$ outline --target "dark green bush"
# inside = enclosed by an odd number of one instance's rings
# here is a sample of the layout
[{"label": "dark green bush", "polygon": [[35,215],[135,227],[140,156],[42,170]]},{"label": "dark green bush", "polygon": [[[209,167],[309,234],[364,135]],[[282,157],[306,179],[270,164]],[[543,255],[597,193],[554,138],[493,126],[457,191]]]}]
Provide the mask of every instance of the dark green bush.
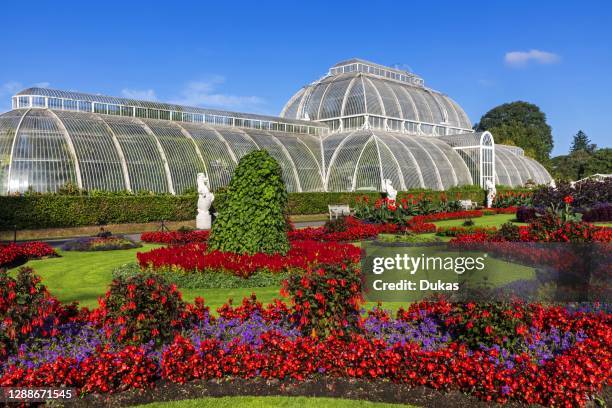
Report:
[{"label": "dark green bush", "polygon": [[219,210],[217,217],[213,225],[208,243],[208,249],[228,252],[253,254],[258,253],[286,253],[289,248],[287,233],[288,226],[286,221],[287,193],[282,177],[282,169],[273,157],[265,150],[256,150],[242,157],[228,186],[224,204]]},{"label": "dark green bush", "polygon": [[287,280],[282,283],[281,295],[290,297],[294,312],[289,318],[291,322],[295,323],[304,335],[311,336],[326,337],[333,334],[343,336],[359,330],[359,315],[363,300],[361,289],[362,284],[359,269],[353,265],[328,265],[324,264],[315,268],[306,270],[303,274],[290,274]]},{"label": "dark green bush", "polygon": [[103,327],[106,333],[112,335],[116,340],[130,344],[141,344],[152,341],[158,345],[173,337],[176,330],[180,329],[185,317],[186,305],[175,285],[170,284],[162,275],[142,272],[142,273],[125,277],[119,276],[114,278],[104,298],[99,300],[100,306],[96,311],[99,322]]}]

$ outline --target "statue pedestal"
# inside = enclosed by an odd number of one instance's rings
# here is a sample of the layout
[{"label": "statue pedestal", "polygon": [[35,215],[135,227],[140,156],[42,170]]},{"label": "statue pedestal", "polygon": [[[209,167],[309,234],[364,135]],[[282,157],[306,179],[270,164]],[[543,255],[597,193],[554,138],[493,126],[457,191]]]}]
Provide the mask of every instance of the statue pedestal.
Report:
[{"label": "statue pedestal", "polygon": [[199,210],[196,219],[196,228],[202,230],[210,230],[211,228],[212,223],[212,219],[211,215],[209,211],[205,211]]},{"label": "statue pedestal", "polygon": [[196,228],[203,230],[210,230],[212,223],[212,217],[210,213],[210,209],[214,196],[211,192],[206,195],[200,195],[198,199],[198,212],[196,218]]}]

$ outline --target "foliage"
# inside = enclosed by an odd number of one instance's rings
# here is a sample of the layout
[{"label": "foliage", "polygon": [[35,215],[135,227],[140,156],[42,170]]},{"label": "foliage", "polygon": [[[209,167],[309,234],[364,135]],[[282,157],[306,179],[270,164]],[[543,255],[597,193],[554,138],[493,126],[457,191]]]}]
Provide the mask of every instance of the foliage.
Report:
[{"label": "foliage", "polygon": [[[19,229],[56,228],[99,225],[101,220],[106,224],[135,223],[194,220],[196,216],[197,202],[197,195],[184,195],[174,196],[166,194],[131,194],[111,192],[89,192],[81,195],[39,194],[28,194],[17,196],[0,196],[0,206],[3,210],[3,217],[0,217],[0,230],[12,230],[15,225]],[[328,205],[344,203],[354,207],[357,199],[366,195],[372,203],[381,198],[382,193],[371,193],[309,192],[309,193],[288,193],[288,213],[293,215],[306,214],[321,214],[328,213]],[[484,203],[485,193],[479,186],[462,186],[449,189],[445,193],[448,197],[458,199],[467,199],[480,203]],[[438,201],[441,194],[433,190],[415,189],[405,192],[398,192],[398,198],[406,198],[411,194],[415,197],[422,193],[434,202]],[[214,211],[218,212],[226,206],[227,189],[221,189],[215,192]],[[498,186],[498,193],[523,190]]]},{"label": "foliage", "polygon": [[449,237],[453,237],[464,234],[485,233],[495,233],[498,229],[495,227],[488,227],[470,226],[464,227],[438,227],[436,231],[436,235],[441,236]]},{"label": "foliage", "polygon": [[49,244],[43,242],[33,241],[32,242],[18,243],[11,243],[4,245],[0,244],[0,269],[12,267],[23,264],[29,260],[47,257],[53,257],[58,256],[56,252]]},{"label": "foliage", "polygon": [[170,231],[166,231],[146,232],[141,234],[141,240],[144,242],[170,244],[182,244],[198,242],[205,242],[208,240],[210,231],[204,230],[184,230]]},{"label": "foliage", "polygon": [[604,203],[598,203],[596,204],[586,211],[584,213],[582,220],[586,222],[599,222],[612,221],[612,203],[608,202]]},{"label": "foliage", "polygon": [[501,302],[481,303],[470,302],[468,303],[458,303],[454,305],[453,316],[448,321],[453,323],[450,329],[453,336],[473,348],[477,348],[483,345],[488,348],[496,345],[515,353],[521,351],[520,346],[522,338],[528,334],[528,327],[530,322],[525,318],[529,315],[524,308],[524,304],[506,304]]},{"label": "foliage", "polygon": [[0,208],[2,208],[2,217],[0,217],[0,230],[12,230],[15,225],[19,229],[31,229],[99,225],[102,219],[104,224],[125,223],[139,223],[195,219],[197,196],[147,195],[91,195],[81,196],[77,195],[35,194],[36,195],[6,196],[0,196]]},{"label": "foliage", "polygon": [[330,378],[395,383],[411,388],[424,386],[443,390],[467,393],[485,401],[508,402],[554,406],[583,406],[610,381],[611,335],[609,313],[604,310],[581,309],[535,304],[451,304],[443,300],[417,302],[393,315],[379,309],[357,320],[360,331],[342,336],[322,336],[320,332],[299,333],[288,325],[296,311],[279,302],[264,308],[254,299],[245,299],[240,306],[225,305],[219,309],[219,318],[214,318],[200,305],[197,321],[186,326],[180,334],[152,350],[149,345],[129,346],[100,338],[88,321],[59,327],[60,335],[50,339],[33,339],[23,346],[24,353],[12,355],[0,369],[0,385],[5,386],[34,387],[70,385],[85,393],[107,393],[154,386],[162,381],[181,384],[196,379],[203,380],[236,378],[299,382]]},{"label": "foliage", "polygon": [[341,232],[345,232],[349,227],[349,223],[347,223],[347,217],[343,216],[333,219],[327,220],[324,225],[325,230],[330,233]]},{"label": "foliage", "polygon": [[483,115],[478,123],[474,126],[477,131],[490,131],[493,135],[497,144],[506,144],[522,147],[526,154],[545,164],[549,161],[549,157],[553,147],[553,141],[551,128],[546,121],[546,116],[537,105],[521,101],[517,101],[500,105],[492,109]]},{"label": "foliage", "polygon": [[[242,288],[277,287],[281,285],[282,281],[288,277],[288,272],[283,272],[275,273],[263,270],[255,272],[246,278],[222,272],[198,273],[187,273],[180,271],[171,269],[163,270],[163,277],[170,283],[184,289],[219,289]],[[124,277],[124,278],[143,273],[141,267],[136,263],[130,263],[119,267],[113,270],[113,278]]]},{"label": "foliage", "polygon": [[532,221],[536,218],[537,214],[537,209],[533,207],[527,206],[522,206],[517,209],[516,215],[517,219],[519,222],[528,223]]},{"label": "foliage", "polygon": [[475,223],[472,218],[467,218],[462,224],[463,227],[471,227],[475,225]]},{"label": "foliage", "polygon": [[55,335],[56,331],[54,327],[74,313],[76,307],[72,306],[65,307],[47,291],[46,287],[40,284],[41,278],[35,274],[31,268],[20,268],[15,278],[9,276],[6,270],[0,269],[0,358],[4,358],[8,353],[15,352],[19,344],[29,337],[45,337]]},{"label": "foliage", "polygon": [[378,237],[378,242],[389,243],[425,243],[440,242],[439,238],[421,235],[407,231],[400,234],[384,234]]},{"label": "foliage", "polygon": [[289,231],[288,236],[290,240],[308,240],[332,242],[334,241],[341,242],[347,242],[373,238],[377,237],[380,233],[390,233],[397,232],[401,229],[396,224],[388,223],[381,224],[367,223],[350,216],[344,218],[339,224],[333,223],[331,227],[335,229],[331,231],[327,225],[320,227],[310,227],[299,229]]},{"label": "foliage", "polygon": [[283,283],[282,294],[291,297],[294,313],[290,317],[290,321],[296,324],[305,336],[326,337],[332,335],[345,336],[358,330],[360,307],[363,302],[361,291],[361,279],[359,269],[353,264],[334,265],[322,264],[316,267],[307,269],[303,274],[293,274]]},{"label": "foliage", "polygon": [[586,180],[576,184],[572,187],[571,183],[566,181],[559,181],[555,188],[548,186],[542,186],[535,191],[533,197],[533,204],[535,207],[546,208],[553,206],[559,206],[563,205],[563,199],[568,196],[571,196],[573,200],[573,206],[577,212],[581,212],[600,203],[612,202],[612,178],[607,178],[601,181],[593,180]]},{"label": "foliage", "polygon": [[119,276],[113,280],[104,298],[99,300],[99,307],[92,316],[92,320],[103,327],[107,336],[114,338],[119,342],[129,344],[141,344],[153,341],[158,344],[173,337],[174,331],[180,328],[185,317],[186,305],[177,289],[176,285],[168,283],[161,275],[155,274],[144,273],[127,277]]},{"label": "foliage", "polygon": [[519,226],[516,225],[510,222],[506,222],[500,227],[499,232],[495,237],[500,237],[507,241],[513,242],[517,242],[521,241],[521,235]]},{"label": "foliage", "polygon": [[287,192],[281,176],[282,170],[278,163],[264,150],[256,150],[242,157],[230,182],[224,207],[219,209],[219,213],[213,225],[208,243],[209,251],[219,250],[227,252],[253,254],[261,252],[269,254],[278,253],[285,254],[289,249],[289,244],[287,238],[287,222],[286,218],[287,202]]},{"label": "foliage", "polygon": [[556,178],[574,180],[578,180],[594,174],[612,174],[612,148],[602,148],[589,152],[591,151],[581,149],[566,155],[557,156],[552,159],[552,170]]},{"label": "foliage", "polygon": [[135,242],[129,238],[121,235],[112,235],[108,237],[91,237],[79,238],[66,242],[62,247],[63,250],[70,251],[100,251],[117,250],[138,248],[142,246],[142,245]]},{"label": "foliage", "polygon": [[533,193],[507,191],[509,192],[503,192],[496,194],[492,206],[494,208],[504,208],[511,207],[526,206],[531,205]]},{"label": "foliage", "polygon": [[422,193],[416,196],[409,194],[405,197],[398,198],[394,201],[387,198],[382,198],[378,199],[371,204],[368,196],[364,196],[356,200],[355,207],[355,216],[360,219],[370,222],[382,223],[391,222],[389,223],[403,224],[408,220],[410,216],[429,214],[440,212],[455,211],[462,209],[459,200],[449,200],[445,192],[440,192],[436,201],[433,200],[430,195]]},{"label": "foliage", "polygon": [[585,151],[589,153],[593,153],[597,149],[596,145],[591,143],[590,138],[581,130],[579,130],[576,135],[574,135],[571,147],[570,148],[570,154],[581,150]]}]

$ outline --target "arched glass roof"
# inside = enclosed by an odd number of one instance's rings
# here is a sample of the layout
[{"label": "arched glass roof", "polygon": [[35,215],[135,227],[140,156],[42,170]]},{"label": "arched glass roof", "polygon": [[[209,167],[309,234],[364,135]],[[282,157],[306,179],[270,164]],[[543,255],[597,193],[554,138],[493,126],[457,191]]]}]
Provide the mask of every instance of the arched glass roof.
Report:
[{"label": "arched glass roof", "polygon": [[472,184],[472,179],[468,168],[459,155],[447,144],[436,138],[430,137],[410,136],[396,132],[388,132],[371,129],[332,134],[323,140],[323,152],[327,170],[325,182],[327,191],[382,190],[382,180],[390,179],[397,190],[413,188],[428,188],[436,190],[443,190],[457,185]]},{"label": "arched glass roof", "polygon": [[529,181],[535,182],[537,184],[549,184],[551,177],[547,170],[537,161],[524,155],[522,149],[514,146],[509,146],[496,144],[495,149],[496,184],[512,186],[522,186]]},{"label": "arched glass roof", "polygon": [[372,115],[397,120],[406,120],[429,125],[443,125],[447,127],[471,131],[471,123],[462,108],[446,95],[425,87],[420,79],[413,74],[360,60],[349,60],[330,69],[329,74],[298,91],[289,101],[281,112],[281,116],[290,119],[304,119],[318,121],[325,121],[345,118],[357,115]]},{"label": "arched glass roof", "polygon": [[[0,115],[0,194],[26,191],[55,192],[70,182],[85,190],[129,191],[148,191],[177,194],[196,186],[196,173],[207,173],[213,191],[228,184],[240,158],[255,149],[265,149],[277,160],[283,171],[283,178],[290,192],[382,190],[383,179],[390,179],[398,190],[420,187],[441,190],[457,185],[481,184],[493,179],[499,184],[519,186],[530,180],[536,183],[549,183],[550,176],[543,166],[524,155],[521,148],[495,144],[490,132],[476,133],[457,128],[455,134],[438,133],[438,129],[449,130],[451,125],[469,126],[469,122],[460,109],[448,98],[424,87],[421,79],[411,74],[358,60],[350,60],[334,66],[327,77],[294,95],[284,112],[299,118],[304,111],[333,125],[331,131],[321,123],[218,111],[37,88],[23,91],[12,98],[16,109]],[[434,130],[429,137],[419,135],[425,125]]]},{"label": "arched glass roof", "polygon": [[494,141],[493,137],[491,133],[487,131],[483,132],[474,132],[443,136],[439,138],[452,147],[465,148],[477,147],[486,146],[494,146]]},{"label": "arched glass roof", "polygon": [[221,125],[270,130],[276,130],[289,133],[301,133],[318,135],[328,130],[326,124],[261,115],[218,110],[172,104],[115,97],[35,87],[26,89],[19,92],[13,97],[13,108],[49,108],[55,110],[60,110],[97,113],[118,116],[157,119],[179,122],[207,123]]},{"label": "arched glass roof", "polygon": [[208,175],[213,190],[227,185],[240,158],[254,149],[266,149],[279,163],[283,170],[283,177],[289,191],[323,191],[323,174],[321,165],[320,140],[315,136],[264,130],[167,121],[44,109],[19,109],[0,115],[0,177],[2,193],[28,191],[53,192],[70,182],[84,189],[118,191],[122,190],[179,193],[196,186],[196,174],[202,172]]}]

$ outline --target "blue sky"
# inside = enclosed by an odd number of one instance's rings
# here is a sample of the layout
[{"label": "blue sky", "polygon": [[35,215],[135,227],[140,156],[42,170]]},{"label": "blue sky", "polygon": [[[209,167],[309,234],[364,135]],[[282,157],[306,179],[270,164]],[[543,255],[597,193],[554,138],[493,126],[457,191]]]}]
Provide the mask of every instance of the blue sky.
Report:
[{"label": "blue sky", "polygon": [[3,62],[0,66],[0,112],[10,109],[10,95],[20,88],[35,85],[102,94],[131,96],[241,111],[278,114],[289,97],[302,86],[323,75],[333,63],[357,56],[383,64],[408,68],[424,78],[426,85],[450,95],[464,108],[474,123],[489,109],[501,103],[523,99],[539,105],[547,115],[555,141],[554,155],[567,152],[573,133],[582,128],[598,146],[610,146],[610,127],[612,84],[612,3],[601,1],[514,1],[508,2],[485,1],[389,2],[378,1],[238,2],[69,2],[26,1],[4,2],[0,13]]}]

